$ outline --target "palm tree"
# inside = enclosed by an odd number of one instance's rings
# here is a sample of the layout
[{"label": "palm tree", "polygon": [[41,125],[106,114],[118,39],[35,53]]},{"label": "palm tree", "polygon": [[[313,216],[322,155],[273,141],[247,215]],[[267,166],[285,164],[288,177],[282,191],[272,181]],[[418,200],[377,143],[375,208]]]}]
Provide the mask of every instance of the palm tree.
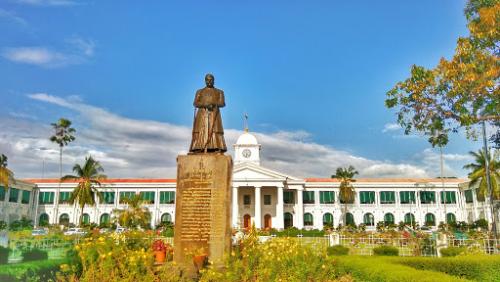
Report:
[{"label": "palm tree", "polygon": [[[472,170],[471,171],[468,176],[470,180],[469,184],[469,188],[477,187],[477,199],[481,201],[485,201],[485,196],[488,192],[486,177],[485,161],[486,161],[484,150],[480,150],[477,152],[470,151],[469,154],[475,158],[475,162],[465,165],[464,169]],[[488,154],[489,165],[490,175],[490,183],[491,183],[493,199],[498,200],[500,199],[500,188],[499,184],[500,176],[500,163],[496,157],[492,157],[491,154]]]},{"label": "palm tree", "polygon": [[12,171],[11,170],[7,168],[7,163],[8,157],[3,154],[1,154],[0,157],[0,183],[1,185],[2,183],[6,190],[9,188],[9,182],[14,180],[14,176]]},{"label": "palm tree", "polygon": [[[51,125],[55,131],[54,135],[50,137],[50,141],[55,143],[59,145],[60,167],[59,165],[60,175],[61,180],[62,178],[62,161],[63,147],[67,145],[71,142],[75,140],[75,136],[74,135],[76,131],[75,129],[70,127],[72,123],[69,119],[61,118],[56,123],[52,123]],[[58,212],[59,202],[57,199],[56,206],[56,215]],[[57,191],[58,198],[60,191],[60,182]]]},{"label": "palm tree", "polygon": [[351,183],[356,181],[352,178],[358,173],[352,165],[346,168],[338,167],[335,174],[330,177],[335,178],[340,180],[340,185],[339,198],[340,202],[344,204],[343,207],[344,207],[343,211],[342,220],[344,225],[346,225],[347,205],[349,203],[354,203],[355,192],[354,188]]},{"label": "palm tree", "polygon": [[85,205],[89,205],[94,206],[96,202],[96,194],[100,199],[102,196],[98,191],[96,186],[101,186],[101,181],[107,178],[105,175],[101,174],[104,170],[99,162],[93,159],[91,156],[85,158],[85,162],[82,167],[79,163],[73,166],[73,172],[77,175],[67,175],[61,178],[61,181],[68,180],[74,180],[78,181],[78,184],[73,191],[69,200],[72,205],[77,202],[81,210],[79,224],[81,225],[83,221],[83,212]]},{"label": "palm tree", "polygon": [[124,201],[128,205],[126,209],[115,209],[113,212],[117,221],[120,226],[131,227],[144,226],[148,225],[151,219],[151,214],[148,209],[148,208],[143,206],[145,203],[140,194],[135,194],[134,196]]}]

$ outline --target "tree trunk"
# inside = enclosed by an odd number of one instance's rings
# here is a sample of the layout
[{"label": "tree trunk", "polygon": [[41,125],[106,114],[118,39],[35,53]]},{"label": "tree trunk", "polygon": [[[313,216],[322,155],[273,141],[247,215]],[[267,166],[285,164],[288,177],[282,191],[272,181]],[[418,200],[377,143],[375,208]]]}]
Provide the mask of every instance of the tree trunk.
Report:
[{"label": "tree trunk", "polygon": [[79,227],[83,227],[83,218],[84,212],[83,214],[84,210],[84,204],[80,205],[81,212],[80,215],[79,223]]},{"label": "tree trunk", "polygon": [[61,184],[62,172],[62,153],[63,147],[64,146],[60,145],[60,162],[59,169],[60,175],[59,179],[58,184],[57,194],[55,198],[56,198],[56,208],[55,215],[57,221],[59,209],[59,201]]}]

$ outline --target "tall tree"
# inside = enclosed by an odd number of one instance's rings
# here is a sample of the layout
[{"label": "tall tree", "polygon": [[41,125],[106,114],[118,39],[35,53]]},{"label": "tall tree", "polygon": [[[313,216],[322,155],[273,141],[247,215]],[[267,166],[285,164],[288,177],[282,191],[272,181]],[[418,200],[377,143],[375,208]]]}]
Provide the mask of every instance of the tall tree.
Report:
[{"label": "tall tree", "polygon": [[97,186],[101,186],[101,181],[106,179],[106,175],[102,174],[104,170],[100,163],[92,158],[92,156],[87,156],[83,165],[77,164],[73,165],[73,171],[76,175],[67,175],[61,178],[61,181],[70,180],[74,180],[79,182],[73,191],[69,200],[71,204],[77,203],[81,210],[80,214],[79,225],[81,226],[83,222],[83,212],[86,205],[94,206],[96,202],[96,194],[99,199],[102,197],[97,188]]},{"label": "tall tree", "polygon": [[6,167],[9,165],[7,164],[8,158],[3,154],[0,155],[0,183],[1,185],[2,183],[6,190],[9,188],[9,183],[14,180],[14,176],[12,171]]},{"label": "tall tree", "polygon": [[441,138],[430,138],[430,142],[434,145],[447,145],[449,132],[457,132],[460,127],[465,127],[470,133],[473,126],[483,121],[494,123],[500,121],[500,92],[499,88],[500,66],[500,27],[500,0],[469,0],[465,12],[468,22],[469,36],[458,39],[455,53],[451,59],[442,58],[435,68],[430,69],[420,66],[413,65],[411,69],[411,76],[407,79],[398,83],[388,92],[385,103],[388,108],[398,108],[397,117],[399,124],[404,128],[406,135],[413,131],[418,131],[432,137],[436,131],[443,132]]},{"label": "tall tree", "polygon": [[339,193],[339,199],[343,206],[343,213],[342,217],[343,223],[345,226],[347,222],[346,215],[347,217],[347,204],[351,204],[354,202],[355,194],[355,190],[351,182],[355,182],[354,176],[358,174],[358,173],[352,165],[346,168],[338,167],[335,174],[330,177],[335,178],[340,180]]},{"label": "tall tree", "polygon": [[[467,169],[471,171],[468,176],[470,180],[469,185],[470,188],[478,188],[477,193],[477,199],[481,201],[485,201],[485,196],[488,195],[488,190],[486,178],[486,168],[485,164],[486,158],[485,154],[483,150],[479,150],[478,152],[469,152],[470,155],[474,157],[475,161],[471,163],[464,166],[464,169]],[[490,181],[492,189],[492,195],[495,200],[500,200],[500,164],[497,158],[488,153],[490,176]]]},{"label": "tall tree", "polygon": [[144,206],[145,202],[142,198],[140,194],[136,194],[131,198],[124,200],[127,205],[126,209],[115,209],[113,212],[117,221],[120,226],[131,227],[139,227],[137,226],[146,227],[150,222],[151,218],[151,214],[148,209],[148,208]]},{"label": "tall tree", "polygon": [[[63,147],[67,145],[71,142],[75,140],[75,136],[76,130],[71,127],[72,122],[69,120],[64,118],[60,118],[56,123],[51,124],[55,132],[50,138],[50,141],[57,144],[59,147],[59,161],[60,161],[59,165],[60,178],[62,178],[62,163]],[[58,213],[59,202],[58,198],[60,193],[60,182],[57,191],[56,214]]]}]

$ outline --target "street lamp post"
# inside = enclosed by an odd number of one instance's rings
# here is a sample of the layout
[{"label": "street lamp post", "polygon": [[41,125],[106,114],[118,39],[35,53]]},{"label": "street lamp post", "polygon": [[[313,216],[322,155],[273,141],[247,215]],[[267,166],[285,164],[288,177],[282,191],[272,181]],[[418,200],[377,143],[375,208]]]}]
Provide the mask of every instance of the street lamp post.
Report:
[{"label": "street lamp post", "polygon": [[488,189],[490,209],[492,224],[492,232],[495,238],[497,238],[497,231],[496,220],[494,204],[493,190],[491,184],[490,174],[489,161],[489,153],[487,140],[486,135],[486,126],[484,120],[482,123],[483,143],[484,143],[485,165],[485,173],[486,181]]}]

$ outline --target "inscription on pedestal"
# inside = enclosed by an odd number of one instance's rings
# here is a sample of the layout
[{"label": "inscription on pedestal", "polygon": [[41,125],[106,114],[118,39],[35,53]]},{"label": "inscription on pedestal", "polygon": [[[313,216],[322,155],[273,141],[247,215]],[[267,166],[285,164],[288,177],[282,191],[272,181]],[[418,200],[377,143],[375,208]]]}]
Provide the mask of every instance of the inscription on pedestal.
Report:
[{"label": "inscription on pedestal", "polygon": [[231,237],[230,213],[231,209],[231,191],[230,187],[232,170],[232,162],[231,157],[218,154],[195,154],[178,157],[178,166],[175,227],[174,248],[174,260],[188,268],[192,266],[189,256],[202,248],[206,251],[211,261],[221,261],[224,255],[230,251]]}]

